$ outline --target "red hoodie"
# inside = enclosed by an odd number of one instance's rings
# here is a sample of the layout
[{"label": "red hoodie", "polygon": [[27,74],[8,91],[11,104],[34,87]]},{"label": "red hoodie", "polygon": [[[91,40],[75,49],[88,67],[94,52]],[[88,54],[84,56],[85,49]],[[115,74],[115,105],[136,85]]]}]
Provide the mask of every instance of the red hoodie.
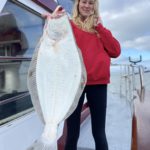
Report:
[{"label": "red hoodie", "polygon": [[115,58],[119,56],[120,54],[120,45],[118,41],[112,36],[111,32],[102,26],[102,24],[98,24],[98,25],[96,28],[99,34],[99,36],[98,36],[94,33],[87,32],[82,30],[76,25],[71,21],[72,28],[73,30],[77,45],[81,51],[84,63],[86,68],[87,74],[87,85],[102,84],[106,84],[110,82],[110,58]]}]

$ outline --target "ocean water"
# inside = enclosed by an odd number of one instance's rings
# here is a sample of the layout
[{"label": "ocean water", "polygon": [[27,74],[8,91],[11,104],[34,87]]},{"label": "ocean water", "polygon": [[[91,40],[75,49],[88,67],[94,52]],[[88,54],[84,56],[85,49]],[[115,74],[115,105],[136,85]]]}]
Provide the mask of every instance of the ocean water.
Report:
[{"label": "ocean water", "polygon": [[[135,91],[141,92],[141,90],[150,91],[150,71],[144,72],[143,72],[142,78],[140,75],[138,72],[139,71],[137,67],[135,70],[136,73],[133,78],[132,73],[131,67],[129,71],[126,69],[128,68],[120,68],[120,66],[116,66],[111,69],[110,83],[109,86],[109,92],[115,94],[115,93],[120,95],[120,97],[123,97],[128,100],[132,100],[133,96]],[[129,72],[130,75],[127,76],[128,72]],[[141,77],[142,79],[143,77],[142,82],[141,84],[141,79]]]}]

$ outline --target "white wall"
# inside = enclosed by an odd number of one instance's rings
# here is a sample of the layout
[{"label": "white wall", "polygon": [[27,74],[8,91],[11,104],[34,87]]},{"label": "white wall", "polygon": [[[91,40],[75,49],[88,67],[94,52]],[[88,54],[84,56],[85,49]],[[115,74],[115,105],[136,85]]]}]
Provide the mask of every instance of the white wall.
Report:
[{"label": "white wall", "polygon": [[4,6],[7,1],[8,0],[1,0],[0,5],[0,12],[1,12]]},{"label": "white wall", "polygon": [[36,114],[37,113],[33,112],[29,114],[21,117],[22,118],[19,118],[1,126],[0,127],[0,150],[25,150],[40,136],[43,130],[43,126]]}]

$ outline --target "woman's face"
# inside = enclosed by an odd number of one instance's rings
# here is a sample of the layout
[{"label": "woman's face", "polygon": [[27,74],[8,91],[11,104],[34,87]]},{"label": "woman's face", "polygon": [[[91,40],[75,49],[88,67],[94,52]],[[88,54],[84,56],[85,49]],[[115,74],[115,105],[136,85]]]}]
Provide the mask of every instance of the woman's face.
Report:
[{"label": "woman's face", "polygon": [[84,19],[85,19],[94,13],[94,6],[95,0],[80,0],[79,3],[79,12],[83,20]]}]

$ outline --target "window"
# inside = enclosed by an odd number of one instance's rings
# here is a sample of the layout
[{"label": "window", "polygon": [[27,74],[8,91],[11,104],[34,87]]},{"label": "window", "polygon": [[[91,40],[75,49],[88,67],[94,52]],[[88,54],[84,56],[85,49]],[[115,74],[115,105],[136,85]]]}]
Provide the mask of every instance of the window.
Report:
[{"label": "window", "polygon": [[35,13],[30,11],[30,9],[26,9],[11,1],[7,1],[7,2],[0,14],[0,124],[2,124],[24,114],[29,111],[33,109],[31,100],[28,91],[26,81],[27,83],[27,73],[31,58],[34,51],[36,45],[42,33],[43,25],[44,22],[42,18]]}]

